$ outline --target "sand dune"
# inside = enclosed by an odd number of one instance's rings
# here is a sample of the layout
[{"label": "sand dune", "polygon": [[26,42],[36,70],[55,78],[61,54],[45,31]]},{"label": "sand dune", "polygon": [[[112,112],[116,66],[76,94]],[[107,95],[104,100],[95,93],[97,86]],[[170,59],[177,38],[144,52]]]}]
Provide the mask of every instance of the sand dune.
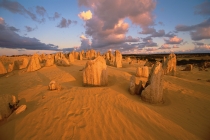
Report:
[{"label": "sand dune", "polygon": [[[14,118],[10,118],[0,124],[0,139],[4,140],[17,139],[29,139],[33,140],[42,139],[48,140],[73,139],[77,140],[80,139],[120,140],[143,139],[189,139],[193,140],[204,139],[210,139],[210,88],[210,83],[205,80],[210,79],[210,71],[198,71],[198,69],[194,69],[190,72],[177,70],[176,76],[164,76],[164,104],[152,105],[141,101],[140,96],[134,96],[129,94],[128,90],[130,77],[135,74],[136,70],[137,64],[129,65],[123,61],[123,68],[117,68],[110,66],[107,67],[109,84],[107,87],[82,87],[82,70],[87,60],[76,60],[68,67],[60,67],[58,66],[46,67],[34,72],[26,72],[26,69],[20,70],[16,70],[9,74],[0,78],[0,94],[12,94],[17,96],[20,100],[20,104],[27,104],[27,110]],[[52,79],[60,83],[63,89],[60,91],[49,91],[47,86]]]}]

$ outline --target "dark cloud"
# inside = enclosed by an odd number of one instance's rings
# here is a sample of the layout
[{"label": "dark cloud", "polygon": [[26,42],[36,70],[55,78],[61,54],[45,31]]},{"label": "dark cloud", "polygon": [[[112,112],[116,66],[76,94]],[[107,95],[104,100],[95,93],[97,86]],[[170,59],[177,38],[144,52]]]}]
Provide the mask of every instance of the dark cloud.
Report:
[{"label": "dark cloud", "polygon": [[52,44],[47,44],[40,42],[41,41],[35,38],[24,37],[19,35],[12,29],[5,24],[0,24],[0,29],[1,27],[0,34],[0,47],[2,48],[19,49],[36,50],[56,50],[54,51],[60,50],[57,48],[59,47]]},{"label": "dark cloud", "polygon": [[73,21],[69,19],[66,19],[62,17],[62,19],[58,25],[56,26],[60,28],[65,28],[69,27],[69,25],[73,23],[76,24],[77,24],[77,21]]},{"label": "dark cloud", "polygon": [[204,15],[204,16],[208,15],[206,16],[210,15],[210,1],[204,1],[204,2],[196,6],[195,7],[195,12],[193,13],[200,15]]},{"label": "dark cloud", "polygon": [[199,45],[204,45],[204,43],[200,42],[193,42],[194,46],[195,45],[201,46]]},{"label": "dark cloud", "polygon": [[203,22],[202,22],[198,24],[189,26],[185,25],[179,25],[175,27],[177,31],[191,31],[190,33],[192,41],[193,40],[197,40],[195,41],[205,39],[210,39],[210,18],[208,18],[208,19]]},{"label": "dark cloud", "polygon": [[63,48],[62,51],[65,52],[70,52],[74,51],[74,48]]},{"label": "dark cloud", "polygon": [[138,33],[143,34],[151,34],[157,31],[153,28],[147,27],[146,27],[144,28],[143,28],[141,32]]},{"label": "dark cloud", "polygon": [[153,38],[152,40],[151,36],[147,36],[149,37],[143,38],[142,39],[143,42],[139,43],[139,47],[141,48],[148,47],[156,47],[157,45],[157,43],[153,42]]},{"label": "dark cloud", "polygon": [[165,35],[165,31],[163,30],[159,30],[157,33],[156,31],[152,33],[151,37],[163,37]]},{"label": "dark cloud", "polygon": [[159,30],[158,32],[153,28],[146,27],[148,28],[143,28],[142,32],[138,32],[141,34],[150,34],[150,37],[161,37],[165,36],[165,31],[163,30]]},{"label": "dark cloud", "polygon": [[10,30],[15,32],[19,32],[19,29],[16,28],[12,26],[9,27]]},{"label": "dark cloud", "polygon": [[15,1],[3,0],[0,2],[0,7],[4,8],[8,10],[13,13],[17,13],[22,15],[26,15],[28,16],[33,20],[39,22],[40,22],[42,21],[38,19],[35,14],[28,10],[23,6],[19,3]]},{"label": "dark cloud", "polygon": [[54,20],[60,18],[61,14],[60,14],[57,12],[55,12],[53,16],[54,17],[49,17],[50,20]]},{"label": "dark cloud", "polygon": [[37,30],[37,27],[33,28],[28,26],[25,26],[27,32],[30,32],[35,30],[36,28]]},{"label": "dark cloud", "polygon": [[44,7],[40,6],[36,6],[36,10],[37,14],[42,15],[40,16],[44,16],[46,13],[46,11]]},{"label": "dark cloud", "polygon": [[189,26],[185,25],[178,25],[174,28],[178,31],[188,31],[197,30],[199,28],[205,28],[210,27],[210,18],[208,18],[208,19],[203,22],[202,22],[198,24]]},{"label": "dark cloud", "polygon": [[164,23],[162,22],[158,22],[158,24],[164,26]]},{"label": "dark cloud", "polygon": [[176,36],[174,33],[170,32],[166,34],[165,33],[164,37],[172,37]]},{"label": "dark cloud", "polygon": [[210,39],[210,26],[207,28],[199,28],[196,30],[190,33],[191,37],[191,39],[196,41],[199,40],[206,39]]}]

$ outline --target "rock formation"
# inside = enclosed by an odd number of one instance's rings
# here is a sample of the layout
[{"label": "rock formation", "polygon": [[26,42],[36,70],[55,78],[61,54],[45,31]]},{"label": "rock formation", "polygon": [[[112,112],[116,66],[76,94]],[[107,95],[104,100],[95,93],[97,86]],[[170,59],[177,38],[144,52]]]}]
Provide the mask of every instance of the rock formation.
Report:
[{"label": "rock formation", "polygon": [[115,59],[114,66],[118,68],[122,67],[122,53],[121,55],[120,51],[116,50],[115,53]]},{"label": "rock formation", "polygon": [[69,61],[70,63],[74,62],[74,57],[73,53],[70,53],[69,56]]},{"label": "rock formation", "polygon": [[14,62],[8,65],[8,72],[12,72],[14,68]]},{"label": "rock formation", "polygon": [[164,74],[166,74],[175,75],[176,73],[176,64],[177,60],[176,59],[176,55],[173,53],[172,53],[165,59],[164,57],[163,62],[163,66]]},{"label": "rock formation", "polygon": [[5,67],[0,60],[0,74],[6,74],[7,72],[6,68]]},{"label": "rock formation", "polygon": [[47,58],[45,64],[46,67],[52,66],[54,63],[54,59],[49,53],[46,58]]},{"label": "rock formation", "polygon": [[23,60],[19,66],[19,69],[23,69],[27,67],[28,66],[28,62],[29,62],[27,58],[23,58]]},{"label": "rock formation", "polygon": [[193,65],[191,64],[187,64],[185,68],[185,69],[182,70],[184,71],[192,71],[193,67]]},{"label": "rock formation", "polygon": [[83,82],[84,86],[106,86],[108,84],[107,69],[106,71],[107,65],[106,67],[106,62],[102,56],[98,56],[96,59],[87,61],[86,65],[83,71]]},{"label": "rock formation", "polygon": [[130,94],[135,95],[133,94],[137,94],[137,95],[141,94],[142,90],[144,89],[143,84],[143,83],[138,77],[132,76],[131,75],[129,88]]},{"label": "rock formation", "polygon": [[65,58],[61,59],[57,59],[56,64],[59,66],[70,66],[70,65],[69,61]]},{"label": "rock formation", "polygon": [[18,108],[17,103],[18,103],[15,96],[7,94],[0,94],[0,116],[1,116],[0,118],[3,119],[8,117],[14,110],[15,109],[17,109]]},{"label": "rock formation", "polygon": [[159,103],[163,101],[163,73],[162,64],[160,62],[156,62],[154,66],[152,67],[151,72],[149,76],[149,79],[146,85],[144,90],[142,91],[141,96],[142,100],[152,103]]},{"label": "rock formation", "polygon": [[79,53],[78,52],[74,52],[74,59],[79,60]]},{"label": "rock formation", "polygon": [[149,75],[149,70],[147,66],[142,66],[144,67],[138,67],[136,71],[136,76],[139,77],[148,77]]},{"label": "rock formation", "polygon": [[38,54],[34,54],[31,58],[29,65],[27,69],[27,72],[34,71],[35,71],[41,68],[41,66],[39,60],[39,55]]},{"label": "rock formation", "polygon": [[81,51],[79,54],[79,60],[83,60],[83,57]]},{"label": "rock formation", "polygon": [[48,88],[49,86],[49,90],[61,90],[61,85],[58,83],[54,81],[52,81],[50,82]]}]

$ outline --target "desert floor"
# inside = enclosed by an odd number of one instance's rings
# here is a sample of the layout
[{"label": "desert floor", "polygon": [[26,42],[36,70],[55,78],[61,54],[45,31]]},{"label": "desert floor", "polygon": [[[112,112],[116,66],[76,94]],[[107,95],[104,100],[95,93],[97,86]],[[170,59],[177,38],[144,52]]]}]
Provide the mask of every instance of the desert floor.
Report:
[{"label": "desert floor", "polygon": [[[77,61],[73,62],[70,67],[64,67],[58,66],[46,67],[34,72],[24,72],[27,70],[16,70],[4,76],[0,77],[0,94],[12,94],[17,96],[21,104],[27,104],[27,110],[13,118],[9,118],[5,121],[0,123],[0,140],[48,140],[73,139],[78,140],[82,139],[93,140],[130,140],[153,139],[168,140],[177,139],[200,140],[198,139],[206,140],[210,139],[210,82],[206,81],[210,79],[210,69],[207,71],[200,71],[196,68],[191,72],[179,70],[183,67],[177,67],[177,76],[164,76],[164,103],[157,105],[149,104],[142,101],[139,95],[130,95],[128,90],[130,77],[135,74],[137,64],[129,65],[123,61],[123,68],[116,68],[108,65],[108,73],[109,85],[106,87],[82,87],[82,70],[87,60]],[[59,82],[63,88],[61,91],[48,91],[48,85],[51,80]]]}]

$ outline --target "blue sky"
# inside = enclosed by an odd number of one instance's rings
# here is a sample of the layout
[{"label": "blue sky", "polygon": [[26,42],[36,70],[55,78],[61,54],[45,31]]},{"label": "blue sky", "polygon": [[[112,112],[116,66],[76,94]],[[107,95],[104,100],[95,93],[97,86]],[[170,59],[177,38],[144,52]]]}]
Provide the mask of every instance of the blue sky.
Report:
[{"label": "blue sky", "polygon": [[78,51],[82,50],[93,49],[103,52],[110,50],[119,50],[123,53],[139,53],[139,54],[172,52],[199,53],[210,53],[210,0],[192,0],[188,1],[178,0],[132,0],[128,1],[116,0],[107,0],[104,2],[100,0],[44,0],[17,0],[0,0],[0,55],[6,55],[31,54],[35,52],[42,53],[52,53],[59,51],[69,52],[74,50]]}]

